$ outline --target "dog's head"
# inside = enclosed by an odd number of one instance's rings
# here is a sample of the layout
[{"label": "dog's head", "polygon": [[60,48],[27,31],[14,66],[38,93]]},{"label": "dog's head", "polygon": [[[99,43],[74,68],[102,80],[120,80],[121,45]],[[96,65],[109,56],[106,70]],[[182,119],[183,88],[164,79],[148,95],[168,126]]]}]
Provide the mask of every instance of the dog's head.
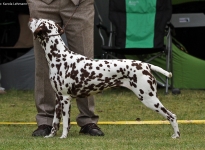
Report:
[{"label": "dog's head", "polygon": [[63,29],[57,24],[54,21],[46,19],[42,19],[30,18],[28,24],[28,25],[30,29],[34,35],[35,38],[40,37],[38,38],[44,39],[49,36],[56,35],[60,35],[64,33]]}]

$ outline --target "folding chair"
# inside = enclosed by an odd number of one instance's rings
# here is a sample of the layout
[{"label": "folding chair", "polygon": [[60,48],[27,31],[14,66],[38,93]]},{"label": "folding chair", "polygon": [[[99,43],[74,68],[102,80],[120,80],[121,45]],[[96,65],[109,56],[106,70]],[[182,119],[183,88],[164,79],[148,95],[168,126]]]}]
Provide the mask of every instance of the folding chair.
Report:
[{"label": "folding chair", "polygon": [[[102,47],[103,53],[102,57],[106,59],[113,58],[119,58],[119,56],[131,55],[138,56],[137,58],[143,60],[141,61],[149,62],[158,57],[166,57],[166,71],[171,71],[172,70],[170,66],[172,64],[171,53],[171,29],[169,23],[172,13],[172,7],[171,0],[109,0],[109,13],[110,26],[108,30],[104,24],[96,4],[95,5],[96,13],[98,14],[99,22],[97,25],[102,42]],[[168,78],[160,75],[161,74],[154,73],[157,78],[158,85],[165,87],[165,92],[168,93],[168,88],[171,87],[171,81],[169,82]],[[102,31],[105,31],[108,41],[106,42],[106,38]],[[146,60],[142,59],[146,57]]]}]

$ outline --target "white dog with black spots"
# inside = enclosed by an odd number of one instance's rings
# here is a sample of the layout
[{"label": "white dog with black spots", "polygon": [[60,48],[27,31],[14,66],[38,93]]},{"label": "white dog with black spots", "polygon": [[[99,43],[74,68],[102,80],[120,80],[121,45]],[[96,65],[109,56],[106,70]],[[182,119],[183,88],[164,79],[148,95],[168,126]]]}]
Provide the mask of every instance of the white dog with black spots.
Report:
[{"label": "white dog with black spots", "polygon": [[50,71],[50,78],[51,84],[56,94],[56,103],[52,129],[50,134],[45,137],[51,137],[55,136],[60,125],[61,115],[63,118],[63,132],[61,138],[66,138],[70,128],[70,102],[72,98],[80,97],[86,97],[101,92],[106,89],[118,86],[126,87],[135,93],[138,98],[144,105],[165,117],[171,124],[174,130],[173,138],[178,138],[180,135],[176,115],[164,107],[157,97],[157,85],[156,80],[151,71],[156,71],[170,78],[172,74],[157,66],[146,63],[140,61],[124,59],[119,59],[97,60],[86,57],[73,52],[66,46],[61,37],[63,31],[61,27],[51,20],[45,19],[38,19],[30,18],[29,23],[29,27],[35,36],[39,41],[42,47],[45,51],[45,56],[47,60]]}]

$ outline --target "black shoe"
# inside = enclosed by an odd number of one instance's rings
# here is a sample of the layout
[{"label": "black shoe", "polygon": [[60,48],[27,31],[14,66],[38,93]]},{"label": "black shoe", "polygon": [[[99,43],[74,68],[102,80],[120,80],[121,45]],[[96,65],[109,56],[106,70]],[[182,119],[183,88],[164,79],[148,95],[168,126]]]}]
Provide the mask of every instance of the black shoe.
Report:
[{"label": "black shoe", "polygon": [[32,134],[32,136],[45,136],[50,134],[52,127],[53,126],[45,125],[42,125],[38,126],[38,127]]},{"label": "black shoe", "polygon": [[86,125],[82,127],[81,128],[81,129],[79,133],[86,134],[88,134],[92,136],[104,136],[104,134],[96,124],[92,123]]}]

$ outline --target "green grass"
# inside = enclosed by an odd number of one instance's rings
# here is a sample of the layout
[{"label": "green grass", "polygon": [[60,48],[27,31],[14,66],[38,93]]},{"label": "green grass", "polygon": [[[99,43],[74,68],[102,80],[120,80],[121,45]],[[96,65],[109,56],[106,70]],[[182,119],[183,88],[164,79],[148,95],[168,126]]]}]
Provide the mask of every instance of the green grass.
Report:
[{"label": "green grass", "polygon": [[[31,136],[32,132],[36,129],[36,125],[4,125],[0,124],[0,150],[43,150],[41,149],[50,150],[66,150],[70,149],[75,150],[141,150],[188,150],[192,149],[201,150],[205,148],[205,124],[179,124],[181,135],[181,139],[172,139],[171,136],[173,132],[171,125],[99,125],[105,134],[105,137],[93,137],[85,135],[79,135],[78,133],[80,128],[76,125],[72,125],[72,126],[67,139],[59,139],[62,131],[62,125],[56,137],[47,139],[40,137],[36,138]],[[134,121],[138,118],[143,121],[154,120],[166,120],[161,116],[145,107],[136,97],[131,91],[121,88],[114,88],[106,91],[99,95],[95,95],[96,102],[96,114],[100,116],[100,121]],[[176,114],[179,120],[204,120],[205,112],[205,91],[201,90],[182,90],[180,95],[164,94],[164,89],[159,89],[158,96],[164,106]],[[12,90],[0,96],[0,122],[35,122],[36,109],[35,107],[33,91],[20,91]],[[71,121],[73,122],[78,113],[76,106],[75,100],[72,101]]]}]

